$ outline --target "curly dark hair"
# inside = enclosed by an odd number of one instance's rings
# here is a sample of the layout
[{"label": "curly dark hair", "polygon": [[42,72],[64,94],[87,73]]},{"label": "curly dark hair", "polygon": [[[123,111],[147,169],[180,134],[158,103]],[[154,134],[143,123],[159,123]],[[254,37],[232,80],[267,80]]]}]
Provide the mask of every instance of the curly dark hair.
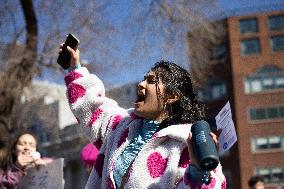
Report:
[{"label": "curly dark hair", "polygon": [[157,86],[158,92],[158,97],[166,102],[167,98],[171,96],[176,96],[179,98],[175,102],[166,105],[166,111],[168,111],[168,117],[164,120],[162,122],[159,129],[161,129],[173,124],[178,124],[193,123],[200,120],[205,119],[204,106],[197,100],[196,96],[197,96],[193,88],[190,73],[183,68],[172,62],[162,60],[157,62],[151,70],[155,73],[158,78],[164,85],[165,89],[164,96],[162,96],[158,87]]}]

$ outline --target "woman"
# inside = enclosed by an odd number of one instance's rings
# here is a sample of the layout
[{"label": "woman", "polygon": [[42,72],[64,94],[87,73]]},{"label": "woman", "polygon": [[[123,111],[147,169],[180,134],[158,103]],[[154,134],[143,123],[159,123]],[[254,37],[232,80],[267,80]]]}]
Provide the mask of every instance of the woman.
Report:
[{"label": "woman", "polygon": [[[199,120],[203,119],[203,112],[201,107],[195,97],[192,87],[190,76],[187,71],[173,63],[161,61],[156,64],[138,85],[138,97],[135,103],[135,109],[126,110],[122,108],[113,100],[105,97],[105,91],[103,83],[94,75],[89,73],[87,69],[80,66],[79,59],[79,50],[74,50],[67,46],[67,48],[71,55],[71,66],[69,69],[69,73],[65,78],[65,82],[67,86],[67,95],[71,109],[81,125],[90,136],[91,141],[95,144],[99,144],[100,151],[88,180],[86,188],[225,188],[226,182],[220,165],[214,170],[210,172],[205,172],[200,170],[193,155],[190,142],[191,140],[191,124]],[[216,135],[213,135],[216,142]],[[60,50],[62,49],[64,44],[62,44]]]},{"label": "woman", "polygon": [[36,151],[37,147],[37,143],[36,139],[32,134],[28,133],[21,133],[16,139],[16,140],[11,147],[10,151],[4,160],[5,161],[1,161],[0,178],[0,188],[3,189],[14,189],[18,188],[18,185],[20,180],[26,173],[25,171],[29,168],[37,166],[44,165],[45,164],[44,160],[40,158],[40,154]]}]

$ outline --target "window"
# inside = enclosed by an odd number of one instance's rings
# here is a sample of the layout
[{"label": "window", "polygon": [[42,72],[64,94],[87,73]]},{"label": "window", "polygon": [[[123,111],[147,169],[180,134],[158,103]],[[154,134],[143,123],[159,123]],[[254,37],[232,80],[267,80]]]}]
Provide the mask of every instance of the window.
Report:
[{"label": "window", "polygon": [[278,116],[277,109],[275,108],[267,108],[267,114],[269,115],[266,115],[270,118],[277,118]]},{"label": "window", "polygon": [[274,66],[266,65],[258,70],[255,74],[250,74],[253,76],[247,76],[245,80],[245,93],[253,93],[257,92],[266,91],[277,89],[284,89],[284,72],[283,70],[279,68]]},{"label": "window", "polygon": [[241,43],[241,51],[242,55],[247,55],[256,54],[260,53],[260,46],[259,39],[250,39],[246,40],[243,40]]},{"label": "window", "polygon": [[258,92],[261,91],[261,87],[262,89],[261,85],[261,81],[257,80],[252,80],[251,83],[251,87],[252,91]]},{"label": "window", "polygon": [[273,16],[269,17],[269,27],[270,31],[279,31],[284,30],[284,15],[280,15],[282,16]]},{"label": "window", "polygon": [[227,44],[223,43],[219,45],[218,45],[213,49],[213,53],[212,55],[214,60],[220,60],[226,57],[227,53]]},{"label": "window", "polygon": [[283,117],[284,117],[284,107],[280,107],[279,112],[280,110],[280,116]]},{"label": "window", "polygon": [[212,98],[214,99],[218,99],[225,95],[226,93],[226,88],[225,84],[219,84],[221,85],[212,86]]},{"label": "window", "polygon": [[39,137],[39,140],[41,144],[46,144],[50,142],[51,142],[51,133],[47,132],[43,132],[45,133],[41,133]]},{"label": "window", "polygon": [[44,123],[43,125],[43,122],[40,120],[35,120],[32,125],[31,127],[31,131],[37,135],[41,133],[42,133]]},{"label": "window", "polygon": [[271,78],[264,78],[262,82],[263,84],[263,88],[267,90],[268,89],[272,89],[273,87],[273,79]]},{"label": "window", "polygon": [[275,107],[263,108],[254,108],[250,109],[250,120],[262,120],[269,119],[282,118],[284,117],[283,112],[284,105],[279,107]]},{"label": "window", "polygon": [[[274,137],[270,137],[268,138],[268,142],[270,146],[269,147],[273,149],[274,148],[282,148],[281,143],[281,137],[275,136]],[[284,140],[283,137],[282,140]]]},{"label": "window", "polygon": [[284,88],[284,77],[282,78],[283,77],[279,78],[276,78],[275,81],[275,85],[280,88]]},{"label": "window", "polygon": [[271,149],[280,149],[284,150],[284,136],[270,136],[266,137],[263,137],[253,138],[251,142],[252,142],[252,147],[253,151],[263,151]]},{"label": "window", "polygon": [[283,180],[283,172],[282,168],[272,168],[271,171],[271,181],[274,182],[278,182],[282,180]]},{"label": "window", "polygon": [[283,51],[284,49],[284,36],[274,36],[270,38],[271,49],[274,51]]},{"label": "window", "polygon": [[211,79],[209,78],[207,83],[203,88],[198,91],[198,99],[202,101],[217,100],[222,98],[226,96],[227,95],[227,91],[226,84],[224,81],[217,80],[212,78]]},{"label": "window", "polygon": [[257,168],[256,170],[256,174],[263,177],[266,183],[276,183],[283,182],[284,180],[284,168],[282,167],[271,167],[269,168]]},{"label": "window", "polygon": [[270,179],[270,170],[268,169],[259,169],[257,172],[258,175],[263,177],[265,182],[267,183]]},{"label": "window", "polygon": [[258,32],[257,19],[255,18],[251,18],[253,19],[246,19],[240,20],[240,30],[241,34],[252,33],[256,33]]},{"label": "window", "polygon": [[265,119],[266,115],[265,114],[265,109],[261,108],[257,109],[254,109],[257,121],[259,119]]},{"label": "window", "polygon": [[254,140],[255,143],[254,145],[255,149],[256,150],[260,150],[269,148],[268,147],[268,143],[267,138],[258,138]]}]

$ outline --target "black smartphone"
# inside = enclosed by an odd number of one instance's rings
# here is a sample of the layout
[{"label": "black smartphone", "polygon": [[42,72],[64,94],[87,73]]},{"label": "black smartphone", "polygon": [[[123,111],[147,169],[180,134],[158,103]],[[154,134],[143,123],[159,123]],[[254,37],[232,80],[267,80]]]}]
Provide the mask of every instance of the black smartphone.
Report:
[{"label": "black smartphone", "polygon": [[80,40],[73,35],[74,34],[69,34],[66,39],[65,44],[63,47],[61,52],[60,52],[58,57],[57,62],[63,69],[68,69],[70,66],[71,55],[69,51],[67,50],[67,46],[68,46],[75,50],[78,46],[80,41],[78,41]]}]

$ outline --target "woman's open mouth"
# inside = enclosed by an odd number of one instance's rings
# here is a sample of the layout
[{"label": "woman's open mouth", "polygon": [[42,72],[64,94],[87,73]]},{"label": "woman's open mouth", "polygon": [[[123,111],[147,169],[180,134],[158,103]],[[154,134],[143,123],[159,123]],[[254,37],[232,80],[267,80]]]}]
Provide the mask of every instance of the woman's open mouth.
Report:
[{"label": "woman's open mouth", "polygon": [[144,102],[146,96],[143,92],[139,91],[138,90],[137,96],[137,100],[136,98],[135,104],[141,103]]}]

